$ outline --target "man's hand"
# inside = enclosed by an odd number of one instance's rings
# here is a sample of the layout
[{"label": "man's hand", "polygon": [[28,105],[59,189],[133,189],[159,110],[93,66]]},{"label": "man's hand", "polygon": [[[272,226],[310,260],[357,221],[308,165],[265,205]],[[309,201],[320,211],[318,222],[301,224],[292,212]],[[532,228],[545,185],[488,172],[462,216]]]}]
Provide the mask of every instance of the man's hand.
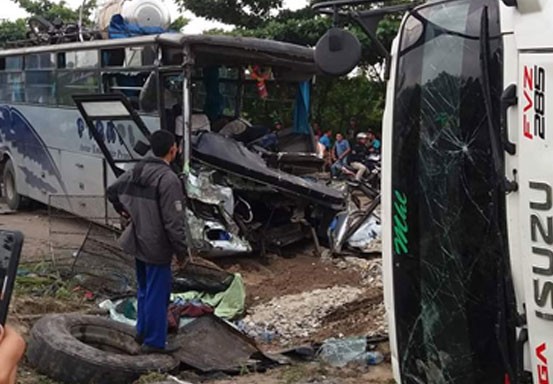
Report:
[{"label": "man's hand", "polygon": [[179,269],[183,269],[188,263],[188,257],[187,255],[183,257],[175,257],[175,264],[178,270]]},{"label": "man's hand", "polygon": [[25,343],[23,339],[15,330],[8,326],[4,327],[0,326],[0,384],[6,384],[15,383],[15,377],[17,369],[17,365],[24,353],[25,349]]}]

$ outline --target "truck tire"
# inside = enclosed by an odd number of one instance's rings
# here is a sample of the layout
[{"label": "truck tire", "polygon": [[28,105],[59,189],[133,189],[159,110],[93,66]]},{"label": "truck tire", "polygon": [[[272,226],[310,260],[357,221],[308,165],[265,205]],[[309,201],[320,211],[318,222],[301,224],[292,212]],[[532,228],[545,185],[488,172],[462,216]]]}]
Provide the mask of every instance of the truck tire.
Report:
[{"label": "truck tire", "polygon": [[27,356],[30,363],[35,367],[38,372],[46,375],[55,380],[70,384],[104,383],[121,384],[131,383],[144,374],[152,372],[167,373],[175,370],[180,363],[171,356],[155,354],[140,355],[140,347],[134,340],[134,328],[102,317],[73,314],[55,314],[43,317],[33,327],[28,345]]},{"label": "truck tire", "polygon": [[11,160],[9,158],[4,166],[3,179],[3,189],[2,194],[5,198],[8,206],[11,210],[18,210],[23,208],[24,202],[24,198],[17,192],[15,172],[15,169]]}]

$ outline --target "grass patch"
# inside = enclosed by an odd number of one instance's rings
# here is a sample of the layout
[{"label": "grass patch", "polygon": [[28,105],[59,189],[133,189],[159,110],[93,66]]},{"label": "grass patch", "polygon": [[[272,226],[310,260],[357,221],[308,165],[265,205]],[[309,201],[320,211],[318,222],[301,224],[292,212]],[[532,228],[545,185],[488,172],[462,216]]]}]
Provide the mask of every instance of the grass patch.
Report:
[{"label": "grass patch", "polygon": [[304,365],[293,365],[284,369],[281,375],[281,379],[284,384],[295,384],[300,382],[309,377],[309,373]]},{"label": "grass patch", "polygon": [[145,375],[142,375],[139,379],[134,382],[133,384],[146,384],[164,381],[167,379],[167,375],[162,374],[155,372],[150,373]]},{"label": "grass patch", "polygon": [[52,297],[57,299],[68,300],[77,298],[75,291],[76,285],[74,281],[58,271],[54,269],[51,263],[41,262],[41,263],[29,265],[23,263],[18,269],[18,274],[15,281],[15,294],[46,297]]}]

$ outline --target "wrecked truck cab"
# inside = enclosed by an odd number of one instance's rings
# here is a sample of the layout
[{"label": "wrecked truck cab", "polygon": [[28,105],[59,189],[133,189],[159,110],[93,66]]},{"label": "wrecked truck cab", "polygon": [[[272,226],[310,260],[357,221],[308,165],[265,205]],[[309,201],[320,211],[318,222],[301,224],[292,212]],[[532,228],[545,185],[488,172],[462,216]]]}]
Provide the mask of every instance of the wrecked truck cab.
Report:
[{"label": "wrecked truck cab", "polygon": [[[186,219],[190,245],[196,252],[213,257],[249,253],[255,250],[264,251],[268,249],[276,250],[306,238],[324,235],[332,219],[344,206],[344,194],[323,184],[304,179],[267,166],[262,157],[239,142],[212,132],[197,132],[190,135],[191,157],[187,172],[182,172],[183,186],[187,198]],[[106,95],[75,95],[73,98],[84,120],[114,175],[119,176],[142,158],[150,153],[149,142],[150,130],[125,96],[120,94]],[[113,127],[121,145],[117,151],[109,150],[100,132],[95,129],[98,122]]]}]

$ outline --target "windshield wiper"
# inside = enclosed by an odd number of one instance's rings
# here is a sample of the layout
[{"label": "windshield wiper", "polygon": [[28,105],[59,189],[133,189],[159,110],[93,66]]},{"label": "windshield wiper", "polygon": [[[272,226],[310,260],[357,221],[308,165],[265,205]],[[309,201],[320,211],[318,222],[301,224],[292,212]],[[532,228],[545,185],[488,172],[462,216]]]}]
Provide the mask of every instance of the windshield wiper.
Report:
[{"label": "windshield wiper", "polygon": [[[492,154],[496,185],[492,193],[495,207],[493,220],[496,231],[502,245],[502,249],[505,255],[509,256],[508,245],[504,237],[505,225],[497,216],[497,209],[501,206],[500,197],[497,189],[505,193],[507,184],[504,174],[504,159],[500,151],[500,146],[494,116],[491,91],[490,70],[489,22],[488,13],[488,8],[484,6],[481,17],[480,44],[481,51],[480,60],[482,75],[482,88],[488,129]],[[499,309],[497,314],[496,335],[498,345],[506,371],[512,381],[518,382],[518,376],[514,372],[512,361],[520,359],[515,348],[516,340],[510,340],[509,333],[516,339],[516,305],[510,265],[508,256],[498,259],[497,278],[497,292]]]}]

